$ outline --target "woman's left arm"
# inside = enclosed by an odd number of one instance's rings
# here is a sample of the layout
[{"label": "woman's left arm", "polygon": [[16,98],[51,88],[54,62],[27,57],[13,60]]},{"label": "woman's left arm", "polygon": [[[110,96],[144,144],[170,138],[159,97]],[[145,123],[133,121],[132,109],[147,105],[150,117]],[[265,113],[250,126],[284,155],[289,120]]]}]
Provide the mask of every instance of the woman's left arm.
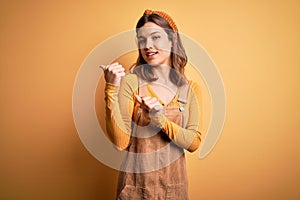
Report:
[{"label": "woman's left arm", "polygon": [[177,124],[168,119],[162,114],[155,117],[152,117],[151,121],[157,126],[162,129],[171,140],[177,145],[191,152],[197,150],[200,145],[201,139],[201,132],[200,128],[201,120],[201,109],[200,111],[201,103],[201,94],[199,86],[194,82],[190,82],[190,88],[188,98],[189,108],[187,112],[188,118],[187,124],[185,128],[181,127]]}]

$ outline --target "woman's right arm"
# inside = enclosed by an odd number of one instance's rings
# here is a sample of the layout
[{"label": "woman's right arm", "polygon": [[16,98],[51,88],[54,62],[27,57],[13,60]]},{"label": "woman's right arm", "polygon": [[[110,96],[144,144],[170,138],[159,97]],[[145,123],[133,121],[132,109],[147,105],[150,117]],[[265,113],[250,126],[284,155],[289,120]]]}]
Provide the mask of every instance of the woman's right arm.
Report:
[{"label": "woman's right arm", "polygon": [[[113,69],[108,69],[104,71],[105,75],[106,82],[105,91],[106,113],[106,128],[108,136],[111,142],[115,145],[121,150],[126,149],[129,143],[130,139],[131,129],[131,125],[134,103],[134,96],[137,91],[137,79],[135,75],[130,74],[126,76],[121,79],[122,76],[115,75],[120,72],[116,72],[114,76]],[[110,77],[115,76],[115,79]],[[110,80],[116,81],[114,82]]]}]

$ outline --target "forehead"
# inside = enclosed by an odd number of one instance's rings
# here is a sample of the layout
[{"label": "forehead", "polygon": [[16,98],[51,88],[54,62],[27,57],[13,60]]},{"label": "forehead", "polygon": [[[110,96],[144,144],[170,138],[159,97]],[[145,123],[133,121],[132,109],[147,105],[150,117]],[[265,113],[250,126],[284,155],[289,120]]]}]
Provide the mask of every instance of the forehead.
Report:
[{"label": "forehead", "polygon": [[138,29],[137,36],[140,37],[142,37],[140,36],[146,37],[152,34],[156,33],[167,34],[165,30],[161,27],[156,24],[151,22],[146,22],[148,23],[145,23],[142,27]]}]

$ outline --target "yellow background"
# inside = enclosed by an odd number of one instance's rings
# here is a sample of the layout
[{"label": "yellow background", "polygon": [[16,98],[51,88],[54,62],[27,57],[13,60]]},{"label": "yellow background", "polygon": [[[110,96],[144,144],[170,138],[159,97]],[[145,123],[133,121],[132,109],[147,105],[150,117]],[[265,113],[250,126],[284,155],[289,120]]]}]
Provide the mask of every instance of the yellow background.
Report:
[{"label": "yellow background", "polygon": [[299,57],[300,47],[300,1],[239,1],[235,0],[223,1],[134,0],[126,1],[13,1],[1,1],[0,12],[0,45],[1,49],[0,60],[0,113],[0,199],[24,199],[37,200],[70,199],[74,200],[113,199],[118,172],[107,167],[92,157],[82,144],[77,134],[72,117],[72,91],[77,72],[84,59],[95,46],[110,36],[134,27],[145,8],[164,10],[173,17],[181,32],[193,38],[205,48],[217,65],[224,81],[227,97],[227,116],[221,137],[213,151],[204,160],[199,160],[196,153],[187,156],[190,196],[192,200],[273,199],[284,199],[295,200],[300,198],[300,150],[299,145],[300,93],[299,89],[300,61]]}]

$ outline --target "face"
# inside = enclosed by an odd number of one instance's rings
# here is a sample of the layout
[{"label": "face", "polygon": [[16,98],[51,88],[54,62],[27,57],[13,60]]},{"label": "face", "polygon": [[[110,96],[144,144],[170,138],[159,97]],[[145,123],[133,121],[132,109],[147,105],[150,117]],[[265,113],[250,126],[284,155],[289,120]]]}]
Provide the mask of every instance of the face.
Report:
[{"label": "face", "polygon": [[147,63],[153,65],[164,65],[171,66],[171,53],[172,43],[169,39],[167,34],[165,30],[159,26],[154,23],[150,22],[146,22],[138,31],[137,36],[140,51],[141,51],[142,56]]}]

